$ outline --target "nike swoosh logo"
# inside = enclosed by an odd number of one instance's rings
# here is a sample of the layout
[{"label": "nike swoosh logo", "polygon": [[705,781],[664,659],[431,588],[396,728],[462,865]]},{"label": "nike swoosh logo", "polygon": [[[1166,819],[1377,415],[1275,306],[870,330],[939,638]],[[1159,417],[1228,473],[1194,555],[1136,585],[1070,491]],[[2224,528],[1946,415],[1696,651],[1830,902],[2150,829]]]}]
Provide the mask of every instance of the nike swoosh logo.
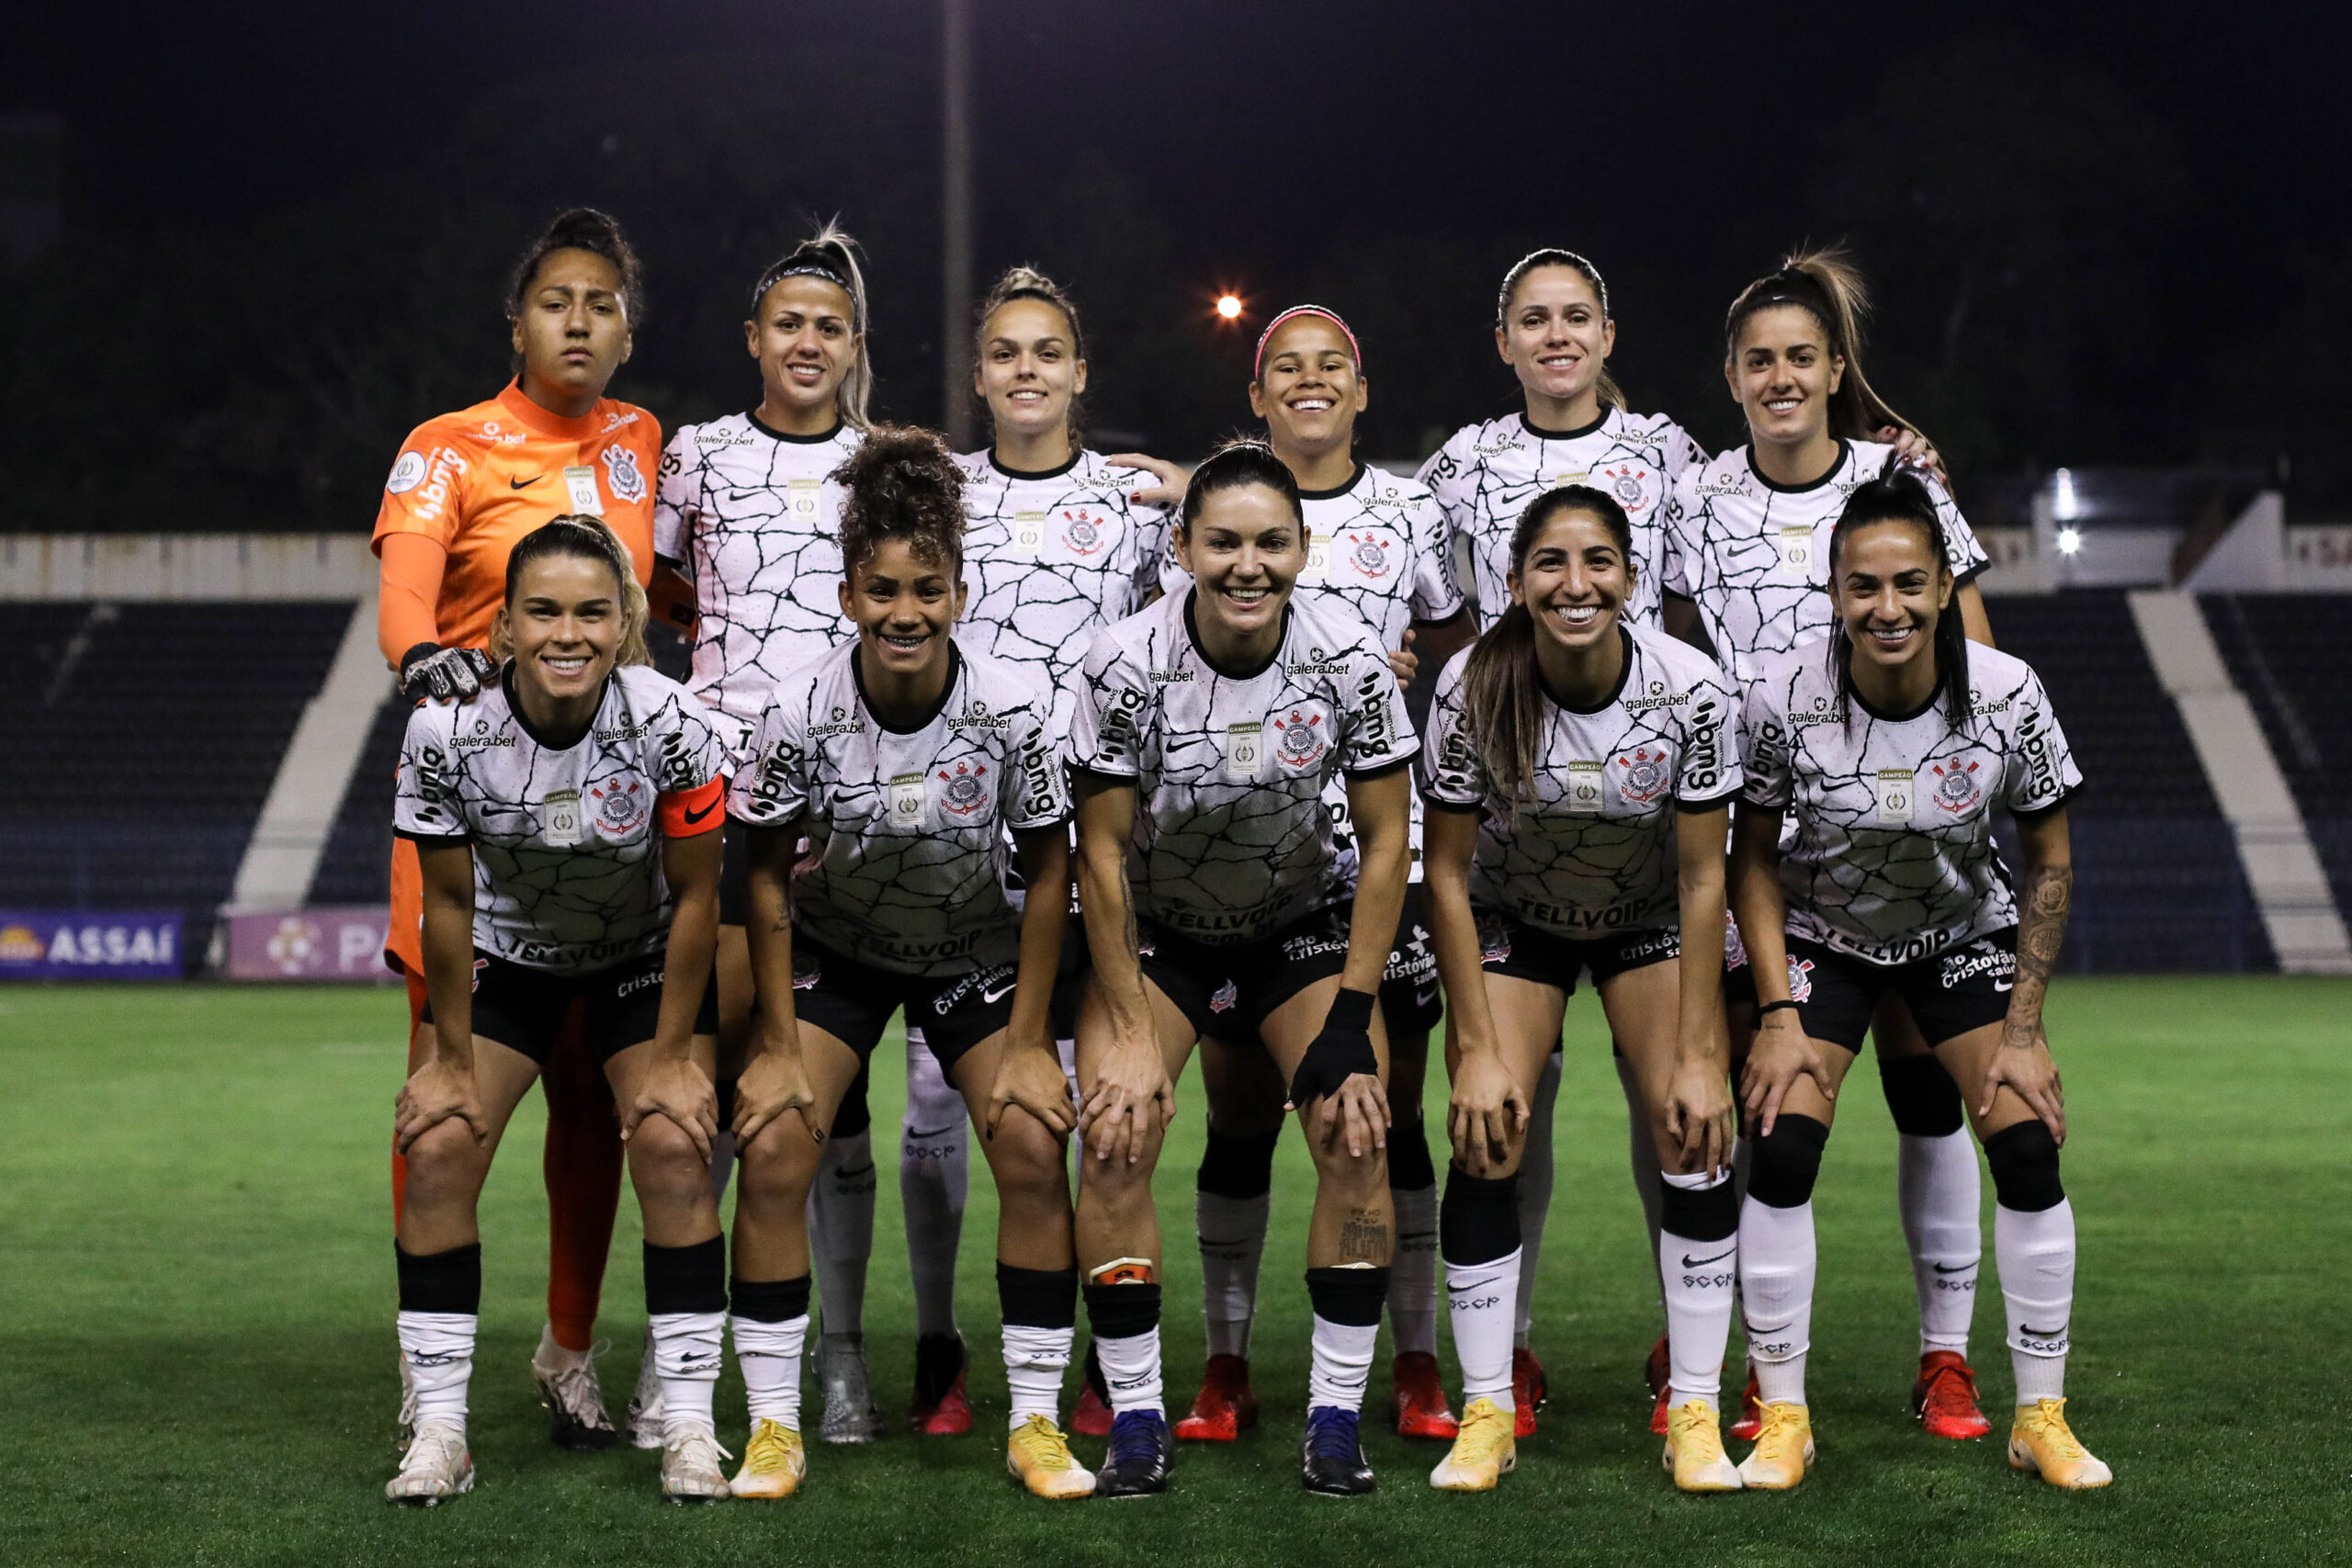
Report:
[{"label": "nike swoosh logo", "polygon": [[1955,1274],[1975,1270],[1980,1265],[1973,1264],[1950,1267],[1935,1262],[1932,1266],[1934,1272],[1940,1274]]},{"label": "nike swoosh logo", "polygon": [[959,1130],[963,1123],[959,1122],[944,1125],[934,1129],[912,1129],[908,1135],[912,1138],[922,1139],[941,1136]]},{"label": "nike swoosh logo", "polygon": [[718,802],[715,799],[698,812],[691,809],[684,812],[684,823],[690,826],[699,823],[717,808]]},{"label": "nike swoosh logo", "polygon": [[1692,1259],[1686,1253],[1681,1265],[1686,1268],[1696,1268],[1721,1261],[1734,1255],[1737,1249],[1736,1246],[1724,1252],[1706,1259]]},{"label": "nike swoosh logo", "polygon": [[1997,992],[2007,992],[2013,988],[2013,982],[2000,981],[1995,981],[1994,989]]},{"label": "nike swoosh logo", "polygon": [[2064,1337],[2066,1332],[2066,1325],[2063,1324],[2052,1329],[2036,1329],[2030,1325],[2020,1325],[2018,1332],[2022,1335],[2042,1339],[2053,1339]]},{"label": "nike swoosh logo", "polygon": [[526,479],[510,479],[510,489],[518,491],[537,482],[540,479],[545,477],[542,473]]},{"label": "nike swoosh logo", "polygon": [[1012,992],[1016,987],[1017,982],[1007,984],[999,988],[993,989],[983,988],[982,998],[984,1003],[992,1004]]}]

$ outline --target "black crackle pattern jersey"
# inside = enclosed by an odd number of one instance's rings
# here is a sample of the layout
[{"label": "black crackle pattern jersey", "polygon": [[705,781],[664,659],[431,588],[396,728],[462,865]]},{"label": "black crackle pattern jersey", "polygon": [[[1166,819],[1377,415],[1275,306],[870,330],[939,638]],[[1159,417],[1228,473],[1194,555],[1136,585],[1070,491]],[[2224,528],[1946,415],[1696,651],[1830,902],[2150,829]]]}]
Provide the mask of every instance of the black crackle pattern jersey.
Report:
[{"label": "black crackle pattern jersey", "polygon": [[1493,626],[1508,605],[1510,538],[1529,503],[1547,491],[1569,483],[1584,484],[1613,495],[1625,508],[1632,529],[1635,577],[1623,615],[1637,625],[1656,624],[1659,614],[1664,517],[1681,475],[1706,463],[1706,453],[1677,423],[1663,415],[1639,415],[1611,408],[1592,424],[1569,432],[1547,432],[1531,423],[1522,413],[1463,427],[1423,464],[1418,477],[1434,494],[1453,534],[1468,541],[1481,630]]},{"label": "black crackle pattern jersey", "polygon": [[1924,711],[1909,716],[1881,716],[1841,693],[1826,638],[1774,657],[1746,694],[1742,728],[1746,800],[1790,811],[1795,820],[1780,862],[1789,932],[1880,964],[1922,960],[2018,922],[2012,886],[1995,841],[1991,809],[1996,801],[2020,814],[2048,811],[2081,784],[2081,777],[2038,675],[2021,660],[1987,647],[1968,648],[1972,711],[1955,726],[1940,695]]},{"label": "black crackle pattern jersey", "polygon": [[1080,671],[1094,631],[1134,614],[1157,582],[1170,525],[1168,511],[1131,501],[1137,487],[1158,483],[1148,472],[1111,464],[1099,454],[1084,450],[1061,468],[1038,475],[1001,468],[989,451],[958,457],[965,473],[965,572],[971,593],[956,636],[965,649],[1023,667],[1052,697],[1057,737],[1066,735]]},{"label": "black crackle pattern jersey", "polygon": [[587,736],[562,750],[540,745],[503,682],[465,702],[423,704],[410,718],[398,770],[395,831],[424,843],[466,841],[472,847],[476,892],[473,941],[480,951],[526,966],[554,971],[592,970],[658,952],[666,944],[673,900],[660,864],[662,840],[707,830],[720,819],[716,784],[727,770],[727,753],[704,708],[684,687],[646,667],[614,671]]},{"label": "black crackle pattern jersey", "polygon": [[[1342,603],[1372,629],[1383,649],[1402,649],[1405,634],[1415,621],[1442,621],[1460,612],[1464,602],[1455,578],[1450,532],[1443,514],[1425,486],[1363,464],[1348,484],[1333,491],[1302,492],[1303,513],[1309,538],[1308,565],[1296,581],[1299,592],[1326,594]],[[1352,881],[1356,861],[1344,783],[1336,779],[1327,799],[1345,877]],[[1413,880],[1420,878],[1423,818],[1418,796],[1411,800],[1408,830]],[[1162,581],[1170,597],[1191,588],[1192,578],[1175,562],[1171,549]]]},{"label": "black crackle pattern jersey", "polygon": [[1136,912],[1173,934],[1205,943],[1259,939],[1345,894],[1326,794],[1342,775],[1377,773],[1410,760],[1417,747],[1393,671],[1368,627],[1338,605],[1300,595],[1288,605],[1281,650],[1267,669],[1246,680],[1221,675],[1202,654],[1192,623],[1190,588],[1098,633],[1088,657],[1069,738],[1073,765],[1136,783],[1136,802],[1128,870]]},{"label": "black crackle pattern jersey", "polygon": [[747,412],[678,429],[663,453],[654,515],[655,553],[675,562],[695,585],[698,621],[688,689],[734,725],[722,725],[738,762],[777,682],[855,634],[839,609],[841,487],[829,478],[856,449],[863,434],[845,424],[821,439],[779,434]]},{"label": "black crackle pattern jersey", "polygon": [[1621,626],[1626,655],[1621,683],[1606,703],[1588,713],[1544,700],[1546,721],[1532,796],[1513,806],[1498,792],[1464,721],[1464,681],[1471,649],[1456,654],[1441,675],[1420,763],[1421,786],[1436,808],[1474,809],[1483,814],[1470,874],[1473,901],[1563,938],[1584,941],[1605,932],[1669,928],[1679,925],[1678,817],[1685,810],[1709,810],[1727,803],[1743,783],[1735,731],[1736,699],[1713,660],[1655,627]]},{"label": "black crackle pattern jersey", "polygon": [[[1735,448],[1684,474],[1673,496],[1665,530],[1664,591],[1693,600],[1709,637],[1727,673],[1743,684],[1753,681],[1770,657],[1826,634],[1834,618],[1827,583],[1827,547],[1834,524],[1854,489],[1883,475],[1895,456],[1893,446],[1860,440],[1843,440],[1839,458],[1821,479],[1804,487],[1778,487],[1755,470],[1747,446]],[[1965,581],[1987,565],[1987,557],[1947,491],[1930,474],[1919,473],[1945,531],[1947,554],[1955,581]]]},{"label": "black crackle pattern jersey", "polygon": [[877,721],[865,697],[857,667],[858,645],[850,642],[782,682],[755,735],[752,761],[729,788],[729,814],[752,826],[787,827],[798,820],[810,843],[792,884],[795,925],[839,954],[887,970],[930,976],[954,976],[1018,960],[1018,915],[1005,893],[1012,832],[1051,828],[1067,821],[1071,809],[1045,690],[1025,670],[959,649],[939,709],[916,729],[895,731]]}]

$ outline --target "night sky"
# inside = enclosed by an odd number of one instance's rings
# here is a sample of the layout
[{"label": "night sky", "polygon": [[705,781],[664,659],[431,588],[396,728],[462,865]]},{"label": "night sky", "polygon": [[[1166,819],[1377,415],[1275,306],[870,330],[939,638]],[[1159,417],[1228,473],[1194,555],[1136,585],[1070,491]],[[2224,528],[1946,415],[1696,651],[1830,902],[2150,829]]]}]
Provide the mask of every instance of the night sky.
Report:
[{"label": "night sky", "polygon": [[[1270,307],[1321,288],[1363,314],[1378,445],[1400,454],[1510,401],[1510,385],[1482,340],[1501,268],[1535,243],[1582,249],[1609,275],[1622,330],[1615,364],[1640,406],[1664,407],[1715,442],[1736,434],[1718,375],[1723,306],[1795,240],[1850,238],[1879,287],[1890,400],[1937,413],[1959,458],[2008,470],[2063,461],[2268,460],[2265,395],[2312,403],[2282,384],[2316,319],[2334,331],[2327,281],[2352,254],[2352,125],[2338,80],[2351,28],[2311,6],[1627,6],[979,0],[978,162],[981,276],[1018,258],[1063,267],[1114,339],[1098,357],[1098,416],[1182,455],[1240,416],[1236,346],[1208,338],[1193,307],[1223,283]],[[342,202],[396,252],[433,192],[496,189],[515,213],[610,199],[653,264],[654,313],[621,394],[655,403],[668,423],[746,400],[750,373],[722,337],[741,312],[731,274],[835,207],[875,249],[883,405],[895,417],[937,418],[936,48],[936,0],[637,5],[184,7],[152,19],[55,5],[11,32],[0,111],[49,110],[68,122],[67,229],[131,249],[167,235],[258,235]],[[732,145],[741,169],[791,169],[722,234],[630,193],[650,184],[643,149],[707,96],[764,96],[767,128]],[[1998,188],[1964,193],[1979,138],[2058,169],[2021,210],[1912,231],[1907,217],[2005,199]],[[1146,289],[1068,235],[1092,199],[1148,215],[1161,236]],[[1873,119],[1948,79],[1966,85],[1875,174]],[[521,220],[481,231],[486,278],[528,237]],[[1948,343],[1965,298],[1985,333],[1971,364]],[[506,122],[565,130],[511,161]],[[483,301],[483,376],[500,368],[495,299]],[[1212,389],[1145,399],[1136,382],[1163,373]],[[1946,254],[1979,227],[2018,257]],[[888,213],[860,210],[887,175],[899,182]],[[2103,127],[2067,165],[2078,112]],[[2072,335],[2044,362],[2052,321]]]}]

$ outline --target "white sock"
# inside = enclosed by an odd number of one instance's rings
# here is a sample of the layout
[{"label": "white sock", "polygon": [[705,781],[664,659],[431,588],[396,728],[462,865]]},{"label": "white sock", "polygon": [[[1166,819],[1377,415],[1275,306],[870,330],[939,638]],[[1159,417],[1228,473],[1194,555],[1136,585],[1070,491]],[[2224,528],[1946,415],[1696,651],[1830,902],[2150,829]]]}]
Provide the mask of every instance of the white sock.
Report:
[{"label": "white sock", "polygon": [[1353,1413],[1362,1409],[1376,1345],[1379,1325],[1342,1325],[1315,1314],[1312,1319],[1309,1407],[1335,1406]]},{"label": "white sock", "polygon": [[1135,1409],[1164,1414],[1164,1398],[1159,1327],[1155,1326],[1142,1334],[1123,1337],[1096,1337],[1093,1341],[1111,1397],[1110,1402],[1114,1416]]},{"label": "white sock", "polygon": [[1032,1416],[1042,1416],[1058,1424],[1060,1396],[1064,1376],[1072,1356],[1075,1327],[1044,1327],[1007,1324],[1002,1326],[1002,1353],[1010,1393],[1010,1427],[1016,1429]]},{"label": "white sock", "polygon": [[745,1386],[750,1423],[754,1427],[763,1419],[774,1419],[789,1430],[799,1430],[801,1375],[809,1316],[806,1313],[784,1322],[763,1322],[735,1315],[731,1320],[736,1356]]},{"label": "white sock", "polygon": [[[1714,1411],[1719,1405],[1722,1373],[1734,1305],[1739,1246],[1736,1235],[1712,1241],[1696,1241],[1661,1230],[1657,1256],[1663,1291],[1670,1362],[1670,1402],[1677,1406],[1695,1398]],[[1731,1180],[1727,1170],[1713,1175],[1661,1173],[1661,1181],[1681,1190],[1705,1191]]]},{"label": "white sock", "polygon": [[907,1097],[902,1126],[899,1182],[919,1336],[957,1334],[954,1309],[956,1261],[968,1188],[968,1111],[962,1095],[946,1080],[920,1028],[907,1030]]},{"label": "white sock", "polygon": [[1921,1355],[1942,1349],[1966,1356],[1981,1259],[1981,1179],[1974,1138],[1964,1127],[1941,1136],[1899,1136],[1898,1197],[1903,1224],[1912,1259],[1919,1307]]},{"label": "white sock", "polygon": [[468,1411],[468,1392],[478,1326],[478,1314],[401,1311],[396,1317],[397,1337],[414,1386],[416,1419],[419,1427],[428,1423],[465,1429]]},{"label": "white sock", "polygon": [[1515,1411],[1512,1378],[1512,1328],[1516,1319],[1515,1298],[1521,1275],[1521,1252],[1516,1249],[1501,1258],[1476,1264],[1445,1263],[1445,1273],[1452,1335],[1462,1371],[1464,1404],[1483,1396],[1503,1411]]},{"label": "white sock", "polygon": [[720,1365],[726,1314],[720,1312],[654,1314],[649,1317],[657,1370],[662,1384],[665,1441],[674,1441],[695,1428],[715,1435],[713,1399]]},{"label": "white sock", "polygon": [[1070,1089],[1073,1106],[1081,1102],[1076,1066],[1076,1043],[1073,1038],[1056,1041],[1057,1051]]},{"label": "white sock", "polygon": [[709,1168],[715,1202],[723,1206],[726,1191],[730,1180],[736,1156],[736,1138],[732,1130],[722,1128],[712,1139]]},{"label": "white sock", "polygon": [[[1635,1070],[1626,1055],[1612,1053],[1612,1062],[1623,1094],[1628,1113],[1629,1163],[1634,1186],[1642,1207],[1653,1258],[1659,1257],[1662,1230],[1662,1201],[1657,1155],[1649,1116]],[[1661,1277],[1660,1310],[1664,1312],[1664,1290]]]},{"label": "white sock", "polygon": [[1248,1358],[1258,1280],[1269,1224],[1270,1192],[1240,1200],[1195,1190],[1196,1230],[1199,1241],[1208,1354]]},{"label": "white sock", "polygon": [[2064,1397],[2076,1252],[2075,1223],[2070,1201],[2064,1200],[2052,1208],[2037,1212],[2018,1211],[1996,1204],[1995,1248],[2007,1319],[2018,1405]]},{"label": "white sock", "polygon": [[1546,1058],[1535,1087],[1526,1145],[1519,1173],[1519,1201],[1521,1259],[1514,1327],[1514,1347],[1523,1348],[1530,1344],[1534,1288],[1538,1274],[1542,1240],[1554,1185],[1554,1111],[1560,1087],[1563,1059],[1556,1050]]},{"label": "white sock", "polygon": [[1395,1218],[1395,1235],[1387,1306],[1396,1354],[1436,1352],[1436,1323],[1439,1258],[1439,1189],[1435,1184],[1409,1190],[1391,1190]]},{"label": "white sock", "polygon": [[1758,1375],[1759,1402],[1804,1404],[1805,1367],[1816,1265],[1814,1217],[1810,1201],[1792,1208],[1775,1208],[1749,1198],[1742,1204],[1737,1241],[1738,1275],[1750,1356]]},{"label": "white sock", "polygon": [[818,1169],[809,1192],[808,1220],[823,1331],[827,1335],[861,1335],[867,1266],[872,1252],[876,1186],[869,1127],[854,1134],[828,1139],[820,1152]]}]

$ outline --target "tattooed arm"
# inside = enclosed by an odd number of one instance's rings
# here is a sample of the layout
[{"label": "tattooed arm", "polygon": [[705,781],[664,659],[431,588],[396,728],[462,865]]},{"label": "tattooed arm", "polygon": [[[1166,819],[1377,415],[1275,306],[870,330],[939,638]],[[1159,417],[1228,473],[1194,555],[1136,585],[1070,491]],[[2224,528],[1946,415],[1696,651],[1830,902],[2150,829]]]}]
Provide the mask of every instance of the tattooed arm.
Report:
[{"label": "tattooed arm", "polygon": [[2065,1134],[2062,1082],[2049,1051],[2041,1016],[2048,980],[2060,953],[2071,899],[2072,875],[2070,840],[2064,807],[2017,821],[2025,856],[2016,974],[1998,1053],[1984,1082],[1979,1115],[1990,1115],[1996,1091],[2005,1084],[2020,1096],[2063,1144]]}]

